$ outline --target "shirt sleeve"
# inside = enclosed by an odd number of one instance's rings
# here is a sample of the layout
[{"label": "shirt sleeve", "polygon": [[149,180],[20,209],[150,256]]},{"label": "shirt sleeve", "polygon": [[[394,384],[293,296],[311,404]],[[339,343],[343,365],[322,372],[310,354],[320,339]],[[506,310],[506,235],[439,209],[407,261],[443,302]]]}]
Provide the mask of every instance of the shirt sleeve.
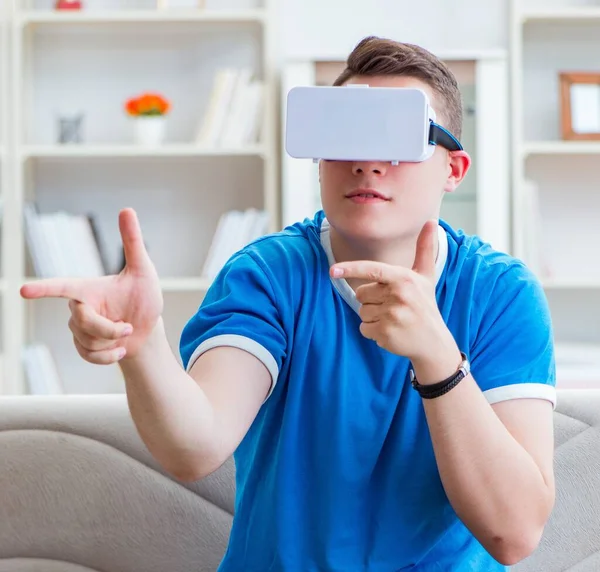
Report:
[{"label": "shirt sleeve", "polygon": [[519,398],[538,398],[548,400],[556,407],[556,372],[552,322],[548,303],[541,284],[525,266],[515,265],[498,277],[485,306],[482,310],[482,315],[472,348],[470,358],[472,375],[490,403]]},{"label": "shirt sleeve", "polygon": [[232,257],[224,266],[208,290],[198,310],[185,326],[182,332],[180,342],[180,354],[185,370],[189,371],[197,359],[204,353],[213,348],[223,346],[236,347],[252,354],[264,364],[271,376],[270,396],[276,384],[287,349],[287,338],[281,316],[280,308],[272,283],[262,265],[248,252],[243,252]]}]

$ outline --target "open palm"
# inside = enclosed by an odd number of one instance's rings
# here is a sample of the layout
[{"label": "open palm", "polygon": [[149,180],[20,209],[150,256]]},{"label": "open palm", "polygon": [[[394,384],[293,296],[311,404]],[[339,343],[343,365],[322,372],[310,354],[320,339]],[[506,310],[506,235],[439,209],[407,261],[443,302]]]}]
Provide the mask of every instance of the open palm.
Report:
[{"label": "open palm", "polygon": [[58,297],[68,299],[72,315],[69,324],[74,336],[74,341],[78,351],[88,361],[101,364],[112,363],[125,356],[134,357],[160,318],[163,308],[163,300],[159,278],[146,250],[136,213],[131,209],[125,209],[119,213],[119,225],[125,256],[125,266],[119,274],[97,278],[50,278],[22,285],[21,294],[26,299],[54,298]]}]

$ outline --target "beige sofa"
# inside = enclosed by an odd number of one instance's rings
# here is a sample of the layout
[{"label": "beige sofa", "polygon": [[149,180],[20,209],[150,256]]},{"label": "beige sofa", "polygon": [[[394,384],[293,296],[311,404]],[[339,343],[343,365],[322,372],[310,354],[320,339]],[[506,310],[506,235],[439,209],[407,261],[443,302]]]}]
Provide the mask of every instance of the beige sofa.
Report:
[{"label": "beige sofa", "polygon": [[[192,484],[179,483],[164,473],[145,450],[131,421],[124,396],[0,397],[0,572],[194,572],[215,570],[226,548],[233,510],[234,481],[231,461],[203,481]],[[560,392],[556,418],[557,504],[541,546],[534,555],[513,569],[525,572],[600,571],[600,390]]]}]

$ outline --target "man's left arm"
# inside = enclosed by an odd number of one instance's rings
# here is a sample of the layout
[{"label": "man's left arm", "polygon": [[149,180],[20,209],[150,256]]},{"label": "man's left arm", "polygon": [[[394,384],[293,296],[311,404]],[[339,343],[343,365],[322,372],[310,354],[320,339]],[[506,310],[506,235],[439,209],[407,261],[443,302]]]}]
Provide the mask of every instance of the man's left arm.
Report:
[{"label": "man's left arm", "polygon": [[[472,375],[468,375],[453,389],[441,397],[423,401],[440,476],[447,495],[456,513],[491,555],[504,565],[513,565],[532,553],[537,546],[554,503],[554,484],[553,463],[554,447],[552,402],[541,399],[511,399],[491,405]],[[415,365],[415,374],[421,383],[434,382],[444,379],[457,368],[457,348],[449,348],[447,357],[438,356],[429,363]]]},{"label": "man's left arm", "polygon": [[555,501],[553,411],[556,398],[553,334],[549,308],[543,289],[532,273],[521,264],[515,264],[491,281],[488,291],[474,294],[481,298],[480,316],[474,320],[475,335],[470,348],[458,348],[452,337],[446,337],[446,343],[412,361],[415,375],[422,384],[436,383],[452,375],[461,359],[459,349],[470,355],[471,373],[443,397],[423,401],[441,479],[451,504],[461,519],[493,557],[507,565],[515,564],[531,554],[538,545]]},{"label": "man's left arm", "polygon": [[482,296],[489,295],[478,324],[474,342],[470,348],[459,348],[440,314],[435,297],[435,246],[437,221],[428,221],[419,236],[414,266],[410,269],[369,261],[354,261],[335,264],[331,270],[332,277],[358,279],[366,283],[355,289],[360,304],[361,333],[392,353],[410,358],[418,382],[423,385],[436,384],[457,372],[464,351],[471,360],[471,373],[449,392],[433,399],[422,399],[442,484],[456,513],[491,555],[504,565],[512,565],[530,555],[537,546],[554,504],[553,458],[554,454],[553,417],[555,374],[553,338],[549,311],[543,290],[529,270],[517,264],[498,278]]}]

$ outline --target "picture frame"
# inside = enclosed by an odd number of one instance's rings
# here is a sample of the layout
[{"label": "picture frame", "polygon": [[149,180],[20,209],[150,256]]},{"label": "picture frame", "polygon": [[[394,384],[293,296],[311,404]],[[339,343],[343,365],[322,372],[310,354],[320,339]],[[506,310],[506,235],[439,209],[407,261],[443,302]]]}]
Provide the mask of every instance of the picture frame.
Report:
[{"label": "picture frame", "polygon": [[561,134],[563,140],[594,141],[600,140],[600,72],[561,72],[559,76],[560,82]]}]

